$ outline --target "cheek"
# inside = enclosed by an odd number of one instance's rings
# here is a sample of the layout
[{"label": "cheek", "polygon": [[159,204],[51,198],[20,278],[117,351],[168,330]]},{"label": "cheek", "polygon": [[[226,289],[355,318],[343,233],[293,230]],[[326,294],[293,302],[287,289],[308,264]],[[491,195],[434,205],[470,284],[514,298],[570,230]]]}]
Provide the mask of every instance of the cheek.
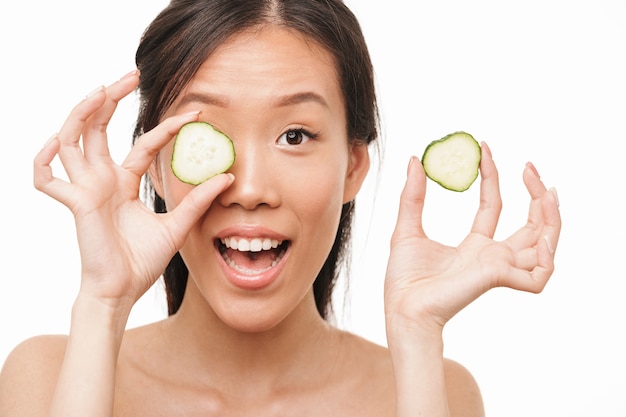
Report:
[{"label": "cheek", "polygon": [[312,280],[316,277],[330,253],[335,240],[341,214],[342,202],[342,193],[338,183],[323,182],[311,183],[304,187],[300,187],[300,204],[295,210],[301,230],[297,246],[299,255],[297,264],[298,274],[311,278],[302,282],[309,287],[313,284]]},{"label": "cheek", "polygon": [[331,217],[341,210],[343,193],[342,183],[331,181],[316,183],[300,189],[301,199],[306,202],[302,207],[302,211],[313,217],[327,218]]},{"label": "cheek", "polygon": [[170,160],[171,162],[171,145],[168,145],[168,147],[164,148],[159,155],[159,160],[158,164],[159,168],[159,173],[163,186],[163,197],[169,211],[176,207],[189,192],[193,189],[192,185],[181,182],[175,177],[171,169]]},{"label": "cheek", "polygon": [[337,167],[318,167],[313,169],[301,170],[299,175],[291,179],[291,192],[294,211],[299,214],[302,224],[311,228],[314,234],[328,234],[330,229],[334,238],[343,202],[343,196],[344,178],[337,174]]},{"label": "cheek", "polygon": [[[333,213],[340,209],[343,203],[344,189],[346,181],[346,174],[348,163],[348,156],[341,152],[326,152],[326,155],[316,161],[302,165],[298,177],[300,184],[299,191],[303,200],[308,200],[307,205],[313,210],[320,214],[323,214],[328,212]],[[320,163],[320,160],[325,162]]]},{"label": "cheek", "polygon": [[165,200],[168,211],[174,209],[193,188],[191,185],[180,182],[176,178],[172,176],[174,178],[169,178],[165,180],[164,185]]}]

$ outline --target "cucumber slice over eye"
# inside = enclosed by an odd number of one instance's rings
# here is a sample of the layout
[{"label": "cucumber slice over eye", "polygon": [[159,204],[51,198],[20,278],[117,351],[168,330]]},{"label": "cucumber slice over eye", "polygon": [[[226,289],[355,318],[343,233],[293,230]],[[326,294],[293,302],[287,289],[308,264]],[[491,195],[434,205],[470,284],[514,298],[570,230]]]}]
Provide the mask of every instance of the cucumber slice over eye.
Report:
[{"label": "cucumber slice over eye", "polygon": [[471,134],[461,131],[449,134],[438,140],[433,141],[426,147],[422,159],[422,163],[426,174],[429,178],[448,190],[459,192],[469,189],[478,176],[481,157],[481,147]]},{"label": "cucumber slice over eye", "polygon": [[174,174],[181,181],[193,185],[197,185],[216,175],[224,172],[232,166],[235,160],[235,152],[234,145],[230,138],[207,122],[190,122],[181,128],[175,139],[171,163],[171,167]]}]

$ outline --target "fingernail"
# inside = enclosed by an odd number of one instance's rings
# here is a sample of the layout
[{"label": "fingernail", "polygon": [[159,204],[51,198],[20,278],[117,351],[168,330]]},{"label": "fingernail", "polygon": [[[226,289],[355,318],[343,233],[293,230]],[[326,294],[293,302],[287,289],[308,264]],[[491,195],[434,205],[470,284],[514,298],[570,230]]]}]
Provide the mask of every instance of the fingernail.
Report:
[{"label": "fingernail", "polygon": [[544,235],[544,239],[547,245],[548,249],[550,253],[550,254],[554,254],[554,250],[547,235]]},{"label": "fingernail", "polygon": [[490,159],[493,159],[491,151],[489,147],[485,141],[481,142],[482,148],[483,151],[488,155]]},{"label": "fingernail", "polygon": [[104,90],[104,86],[101,85],[86,95],[85,99],[87,99],[94,96],[100,92]]},{"label": "fingernail", "polygon": [[409,160],[409,161],[407,169],[407,176],[409,175],[411,168],[416,158],[415,156],[411,156]]},{"label": "fingernail", "polygon": [[125,75],[121,78],[120,77],[120,81],[133,76],[138,74],[140,70],[136,69],[132,71]]},{"label": "fingernail", "polygon": [[527,162],[526,166],[539,178],[540,178],[540,176],[535,166],[531,162]]},{"label": "fingernail", "polygon": [[556,188],[553,187],[548,190],[551,192],[552,192],[556,200],[557,207],[561,206],[560,205],[560,204],[557,191]]},{"label": "fingernail", "polygon": [[184,113],[179,116],[189,116],[196,115],[200,114],[200,111],[198,110],[194,110],[196,111],[192,111],[185,113]]},{"label": "fingernail", "polygon": [[235,176],[231,173],[227,173],[228,177],[229,175],[230,180],[230,184],[232,184],[234,182],[235,178]]},{"label": "fingernail", "polygon": [[50,145],[50,144],[53,140],[57,138],[57,133],[55,133],[49,138],[48,139],[42,147],[42,149],[43,149]]}]

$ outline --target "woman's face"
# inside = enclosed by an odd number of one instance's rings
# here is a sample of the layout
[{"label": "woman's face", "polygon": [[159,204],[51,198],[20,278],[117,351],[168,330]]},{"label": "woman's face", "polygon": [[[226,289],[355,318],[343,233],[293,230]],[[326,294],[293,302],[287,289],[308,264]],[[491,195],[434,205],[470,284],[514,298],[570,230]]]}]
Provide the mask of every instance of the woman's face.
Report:
[{"label": "woman's face", "polygon": [[[332,246],[338,226],[342,205],[355,197],[369,166],[367,146],[351,146],[348,142],[344,102],[332,56],[317,44],[287,29],[270,26],[236,35],[220,46],[206,61],[169,110],[167,116],[200,110],[200,119],[210,123],[233,139],[237,159],[230,170],[235,176],[233,184],[215,200],[210,209],[193,228],[180,252],[190,271],[187,298],[203,299],[222,321],[240,330],[257,331],[273,327],[300,306],[307,311],[315,308],[311,287]],[[171,211],[192,188],[173,177],[170,164],[173,142],[161,152],[158,164],[157,189]]]}]

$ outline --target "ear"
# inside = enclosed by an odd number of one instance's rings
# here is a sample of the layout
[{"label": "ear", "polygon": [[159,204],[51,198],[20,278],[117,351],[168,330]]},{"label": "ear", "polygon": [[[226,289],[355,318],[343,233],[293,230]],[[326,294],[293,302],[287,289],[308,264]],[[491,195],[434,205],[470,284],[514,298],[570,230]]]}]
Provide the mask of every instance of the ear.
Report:
[{"label": "ear", "polygon": [[150,165],[147,172],[150,180],[154,188],[157,195],[162,198],[163,194],[163,184],[161,172],[159,167],[160,167],[159,159],[158,154],[157,156]]},{"label": "ear", "polygon": [[369,170],[370,164],[369,148],[367,144],[359,142],[356,142],[350,146],[350,158],[344,189],[343,204],[354,200]]}]

